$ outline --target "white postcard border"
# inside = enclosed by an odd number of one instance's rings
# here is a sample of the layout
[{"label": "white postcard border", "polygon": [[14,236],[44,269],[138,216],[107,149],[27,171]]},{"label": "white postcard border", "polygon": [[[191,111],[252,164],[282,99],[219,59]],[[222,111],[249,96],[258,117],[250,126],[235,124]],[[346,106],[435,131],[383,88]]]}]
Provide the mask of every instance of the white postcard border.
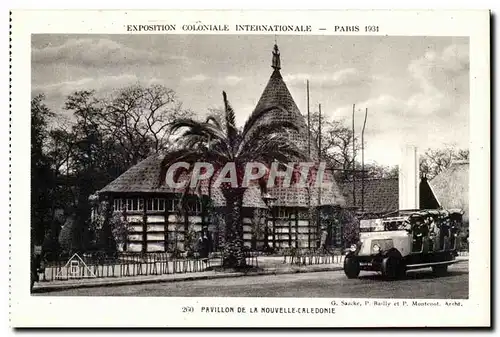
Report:
[{"label": "white postcard border", "polygon": [[[474,326],[490,324],[490,159],[490,104],[489,13],[485,11],[330,11],[180,11],[15,11],[12,15],[12,94],[11,127],[12,135],[11,246],[11,326],[132,326],[149,327],[182,326],[190,327],[203,326],[280,326],[284,327],[313,326]],[[390,307],[382,309],[373,305],[359,307],[337,307],[335,314],[300,315],[294,314],[249,314],[247,309],[254,306],[331,308],[332,298],[204,298],[70,297],[29,296],[29,214],[30,186],[29,180],[30,142],[30,117],[29,112],[31,73],[31,33],[89,33],[126,34],[126,24],[147,24],[149,20],[158,20],[171,15],[171,22],[179,25],[201,21],[208,23],[225,23],[233,27],[235,23],[311,25],[315,27],[336,24],[373,24],[383,27],[378,35],[418,36],[469,36],[470,40],[470,202],[470,223],[469,300],[462,300],[460,307]],[[245,307],[247,312],[227,315],[215,314],[201,314],[198,309],[202,306]],[[182,312],[183,306],[197,309],[195,313]],[[175,34],[193,34],[178,30]],[[324,31],[313,34],[330,34]],[[212,31],[199,34],[214,34]],[[385,300],[394,303],[403,301]]]}]

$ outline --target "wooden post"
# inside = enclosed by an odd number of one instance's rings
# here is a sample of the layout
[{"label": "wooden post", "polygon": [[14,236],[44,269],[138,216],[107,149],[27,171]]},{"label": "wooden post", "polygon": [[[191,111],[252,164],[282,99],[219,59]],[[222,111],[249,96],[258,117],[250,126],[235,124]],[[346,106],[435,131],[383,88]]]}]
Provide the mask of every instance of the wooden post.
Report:
[{"label": "wooden post", "polygon": [[308,247],[310,250],[311,246],[311,228],[312,222],[310,202],[308,204],[308,210],[307,208],[308,216]]},{"label": "wooden post", "polygon": [[290,247],[292,247],[292,227],[291,216],[291,212],[288,216],[288,232],[289,236],[288,245]]},{"label": "wooden post", "polygon": [[[322,159],[322,127],[321,129],[322,121],[322,117],[321,104],[319,104],[319,123],[318,128],[319,126],[318,145],[318,159],[320,163]],[[321,205],[321,193],[322,189],[320,184],[320,186],[318,189],[318,207],[322,206]],[[316,179],[318,179],[318,176],[316,176]]]},{"label": "wooden post", "polygon": [[298,227],[298,223],[299,211],[297,207],[295,210],[295,237],[296,245],[295,243],[296,248],[299,248],[299,238]]},{"label": "wooden post", "polygon": [[[322,227],[321,206],[321,202],[322,192],[321,185],[318,189],[318,202],[317,207],[318,211],[317,224],[317,234],[319,238],[319,245],[321,248]],[[320,163],[322,159],[322,117],[321,104],[319,104],[319,124],[318,145],[318,159]],[[318,179],[318,176],[316,176],[316,179]]]},{"label": "wooden post", "polygon": [[145,196],[142,200],[143,204],[143,234],[142,247],[142,251],[143,253],[147,253],[147,211],[146,202],[146,198]]},{"label": "wooden post", "polygon": [[273,250],[276,250],[276,225],[275,212],[273,206],[271,209],[271,214],[273,226],[272,234],[273,242]]},{"label": "wooden post", "polygon": [[353,104],[352,119],[352,134],[353,132],[352,138],[353,158],[352,156],[353,168],[353,206],[356,206],[356,193],[355,188],[356,184],[356,180],[355,173],[356,175],[355,168],[355,118],[355,104]]},{"label": "wooden post", "polygon": [[310,98],[309,91],[309,80],[307,80],[307,118],[308,136],[308,154],[310,157],[311,153],[311,133],[310,128],[311,124],[310,115],[310,105],[309,96]]},{"label": "wooden post", "polygon": [[321,108],[321,104],[319,104],[319,108],[318,127],[318,159],[321,160],[322,142],[322,121]]},{"label": "wooden post", "polygon": [[367,119],[367,115],[368,109],[366,108],[365,112],[365,116],[363,125],[361,137],[362,145],[362,186],[361,203],[361,207],[363,214],[364,212],[364,185],[365,181],[364,156],[364,135],[366,124]]},{"label": "wooden post", "polygon": [[[167,254],[168,251],[169,241],[169,214],[169,205],[171,201],[167,196],[165,199],[164,218],[164,250]],[[177,247],[177,244],[175,242],[175,246],[174,251]]]},{"label": "wooden post", "polygon": [[[307,80],[307,118],[308,140],[308,156],[310,160],[311,154],[311,131],[310,108],[310,101],[309,84],[309,80]],[[308,211],[307,209],[308,214],[307,219],[308,217],[308,247],[310,250],[311,246],[311,232],[312,218],[311,213],[312,215],[311,208],[311,191],[309,187],[309,184],[307,183],[307,187],[308,207]]]}]

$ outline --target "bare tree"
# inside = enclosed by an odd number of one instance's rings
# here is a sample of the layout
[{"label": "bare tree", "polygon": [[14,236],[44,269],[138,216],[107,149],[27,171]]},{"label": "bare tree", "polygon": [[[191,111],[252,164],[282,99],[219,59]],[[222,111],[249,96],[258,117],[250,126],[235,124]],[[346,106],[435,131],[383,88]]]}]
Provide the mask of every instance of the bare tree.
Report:
[{"label": "bare tree", "polygon": [[398,178],[398,166],[396,165],[391,166],[378,164],[376,163],[368,163],[370,164],[365,164],[365,170],[366,174],[365,177],[369,179],[379,179]]},{"label": "bare tree", "polygon": [[429,149],[421,156],[420,161],[420,169],[421,175],[427,177],[427,179],[432,179],[444,170],[448,168],[455,161],[469,160],[469,149],[462,149],[458,148],[454,145],[447,144],[445,147],[437,149]]},{"label": "bare tree", "polygon": [[176,119],[190,116],[192,112],[182,109],[182,105],[177,99],[174,91],[160,85],[154,85],[146,87],[137,84],[126,88],[118,90],[107,103],[100,118],[102,126],[108,135],[112,137],[121,147],[127,157],[129,165],[133,165],[153,152],[161,151],[168,147],[170,138],[170,132],[168,126]]},{"label": "bare tree", "polygon": [[[321,157],[329,161],[334,168],[341,170],[338,175],[342,179],[347,179],[352,176],[352,171],[349,171],[355,168],[353,149],[353,134],[352,129],[346,126],[345,121],[325,121],[325,117],[322,117],[321,136],[322,136],[321,147]],[[319,149],[319,113],[314,111],[311,115],[311,123],[310,127],[311,137],[311,143],[316,145]],[[358,153],[361,149],[361,144],[357,136],[355,138],[355,152]]]}]

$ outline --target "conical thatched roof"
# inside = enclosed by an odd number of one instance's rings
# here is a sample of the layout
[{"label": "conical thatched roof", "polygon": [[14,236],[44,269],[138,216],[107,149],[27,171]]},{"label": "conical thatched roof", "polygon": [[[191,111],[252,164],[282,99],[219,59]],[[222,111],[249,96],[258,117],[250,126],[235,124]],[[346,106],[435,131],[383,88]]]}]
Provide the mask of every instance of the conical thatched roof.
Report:
[{"label": "conical thatched roof", "polygon": [[[274,70],[256,106],[256,111],[269,106],[282,106],[287,112],[278,109],[267,114],[265,118],[284,120],[294,119],[299,127],[299,132],[287,132],[286,137],[306,153],[308,149],[308,135],[306,123],[281,76],[280,71],[279,52],[276,45],[273,55],[273,66]],[[100,193],[174,193],[179,192],[165,186],[158,186],[162,156],[154,155],[131,168],[118,178],[100,191]],[[274,187],[268,191],[273,197],[277,198],[273,205],[292,207],[303,207],[325,205],[333,205],[344,206],[344,198],[334,178],[332,171],[326,170],[323,180],[332,184],[332,188],[321,188],[313,187],[309,188],[285,187]],[[261,198],[260,189],[256,186],[252,186],[244,193],[244,207],[267,207]],[[213,189],[212,195],[215,205],[220,206],[224,205],[225,201],[220,190]],[[312,149],[309,160],[318,163],[318,149]],[[200,189],[202,194],[208,194],[208,187],[205,183]],[[311,175],[315,177],[316,171]]]},{"label": "conical thatched roof", "polygon": [[[271,120],[294,120],[299,127],[298,132],[290,131],[286,133],[286,137],[298,147],[306,153],[308,152],[308,136],[307,125],[287,87],[280,72],[281,67],[281,63],[279,59],[279,50],[275,44],[273,55],[273,66],[274,70],[256,106],[255,112],[269,106],[282,106],[287,112],[277,109],[269,113],[265,118]],[[274,205],[284,206],[303,207],[325,205],[344,205],[344,198],[333,176],[333,172],[328,170],[324,174],[324,180],[333,184],[332,188],[304,188],[288,187],[274,187],[269,191],[271,195],[278,198]],[[318,159],[318,150],[313,143],[309,160],[317,163]]]},{"label": "conical thatched roof", "polygon": [[435,196],[441,207],[448,209],[459,208],[464,211],[464,221],[468,221],[469,213],[469,161],[458,161],[451,164],[452,165],[428,182],[433,191]]},{"label": "conical thatched roof", "polygon": [[[280,70],[274,70],[256,106],[255,111],[261,110],[268,106],[276,106],[278,105],[284,108],[287,112],[286,114],[281,110],[276,110],[269,113],[263,120],[295,120],[297,124],[300,128],[299,132],[288,132],[288,137],[301,149],[307,152],[308,146],[307,125],[288,89],[279,71]],[[317,159],[317,153],[312,154],[313,159]]]}]

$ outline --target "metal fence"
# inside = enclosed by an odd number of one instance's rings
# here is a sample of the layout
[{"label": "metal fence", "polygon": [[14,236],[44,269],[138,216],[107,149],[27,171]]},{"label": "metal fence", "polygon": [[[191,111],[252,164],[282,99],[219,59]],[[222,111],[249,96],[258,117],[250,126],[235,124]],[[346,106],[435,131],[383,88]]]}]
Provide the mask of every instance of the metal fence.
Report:
[{"label": "metal fence", "polygon": [[[205,259],[197,257],[187,258],[172,258],[166,253],[152,253],[148,254],[121,254],[115,257],[104,257],[101,255],[88,255],[84,254],[80,255],[76,254],[71,257],[59,259],[56,261],[45,261],[42,266],[39,279],[43,282],[58,280],[97,278],[122,277],[158,275],[185,273],[193,273],[213,270],[214,268],[222,265],[222,256],[215,256]],[[246,262],[251,267],[258,267],[258,256],[249,252],[246,255]]]},{"label": "metal fence", "polygon": [[339,264],[343,263],[345,257],[340,250],[335,250],[317,249],[313,250],[307,249],[296,249],[294,250],[285,250],[283,253],[283,263],[286,264],[286,263],[298,265],[304,265],[327,264]]}]

